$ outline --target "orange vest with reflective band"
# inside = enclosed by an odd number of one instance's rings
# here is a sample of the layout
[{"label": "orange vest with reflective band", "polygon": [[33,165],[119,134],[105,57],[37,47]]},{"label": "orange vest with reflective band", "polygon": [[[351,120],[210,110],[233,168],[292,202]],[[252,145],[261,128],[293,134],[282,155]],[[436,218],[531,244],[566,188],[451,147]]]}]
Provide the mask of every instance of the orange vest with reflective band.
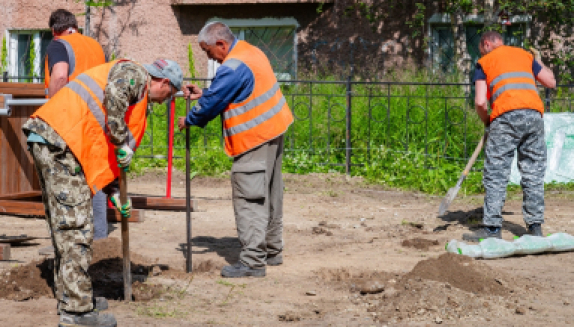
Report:
[{"label": "orange vest with reflective band", "polygon": [[[55,38],[52,42],[58,42],[64,44],[69,60],[69,71],[68,82],[74,79],[79,75],[89,69],[105,63],[105,57],[104,52],[100,44],[92,38],[83,35],[76,31],[75,33]],[[45,58],[45,82],[46,96],[48,96],[48,89],[50,81],[50,73],[48,62],[48,55]]]},{"label": "orange vest with reflective band", "polygon": [[[69,148],[81,164],[88,184],[94,194],[114,180],[119,177],[118,165],[114,151],[115,147],[111,142],[107,132],[107,110],[103,107],[104,91],[108,81],[108,76],[112,68],[118,61],[114,61],[93,68],[80,75],[69,83],[31,116],[40,118],[52,127],[64,140]],[[128,134],[127,143],[134,152],[142,140],[146,127],[147,89],[144,98],[137,103],[130,105],[124,117],[128,127]]]},{"label": "orange vest with reflective band", "polygon": [[249,97],[240,103],[232,103],[222,112],[223,128],[223,134],[225,141],[225,152],[231,157],[236,157],[264,143],[274,139],[286,132],[293,120],[293,116],[280,89],[269,60],[261,50],[243,41],[238,41],[234,47],[227,56],[222,65],[235,69],[242,63],[250,68],[254,76],[254,85],[253,90]]},{"label": "orange vest with reflective band", "polygon": [[509,111],[519,109],[533,109],[539,111],[542,115],[544,112],[544,105],[538,93],[532,69],[534,57],[528,52],[519,48],[508,46],[500,46],[483,57],[478,62],[482,68],[486,76],[486,80],[488,91],[488,97],[490,101],[492,111],[489,118],[491,122],[497,117]]}]

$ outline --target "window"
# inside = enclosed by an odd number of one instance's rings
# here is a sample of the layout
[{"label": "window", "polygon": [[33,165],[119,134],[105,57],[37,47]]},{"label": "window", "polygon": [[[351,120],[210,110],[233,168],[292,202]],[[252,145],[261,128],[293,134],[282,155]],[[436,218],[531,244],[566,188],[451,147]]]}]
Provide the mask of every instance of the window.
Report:
[{"label": "window", "polygon": [[[9,44],[7,44],[8,52],[8,74],[11,76],[31,76],[44,77],[44,67],[46,51],[48,45],[51,41],[53,37],[51,31],[47,30],[38,31],[22,30],[12,30],[7,32],[9,36]],[[24,82],[29,80],[18,80]],[[34,80],[38,82],[39,80]]]},{"label": "window", "polygon": [[[292,18],[272,19],[273,18],[259,19],[219,19],[215,18],[210,21],[220,21],[228,25],[238,40],[244,40],[253,45],[261,49],[269,59],[276,76],[280,80],[289,80],[296,78],[297,68],[297,36],[296,31],[298,24],[296,20]],[[215,76],[216,69],[220,66],[214,61],[210,60],[208,67],[208,78]]]},{"label": "window", "polygon": [[[434,69],[440,69],[445,72],[452,68],[454,64],[453,57],[455,45],[449,15],[445,14],[434,14],[429,21],[430,53],[430,59],[433,65]],[[483,17],[479,15],[469,15],[465,20],[466,50],[471,60],[471,67],[475,67],[474,66],[480,57],[479,47],[480,39],[484,26],[483,21]],[[518,47],[523,47],[525,38],[529,28],[530,16],[513,16],[510,21],[511,25],[506,25],[503,34],[505,44]]]}]

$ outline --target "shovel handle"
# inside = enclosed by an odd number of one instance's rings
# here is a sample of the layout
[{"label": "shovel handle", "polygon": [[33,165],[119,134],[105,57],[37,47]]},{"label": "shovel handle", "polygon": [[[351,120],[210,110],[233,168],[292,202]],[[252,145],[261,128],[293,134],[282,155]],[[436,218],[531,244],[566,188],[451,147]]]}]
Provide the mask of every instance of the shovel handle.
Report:
[{"label": "shovel handle", "polygon": [[[123,254],[123,270],[124,292],[124,301],[130,302],[132,298],[131,277],[130,250],[129,252],[129,239],[128,218],[122,216],[121,223],[122,248]],[[127,203],[127,176],[126,172],[122,169],[120,169],[120,177],[119,181],[120,191],[120,201],[122,205]]]},{"label": "shovel handle", "polygon": [[477,145],[463,172],[463,176],[465,177],[469,174],[470,170],[474,164],[484,145],[486,141],[487,137],[487,133],[485,132],[483,136]]}]

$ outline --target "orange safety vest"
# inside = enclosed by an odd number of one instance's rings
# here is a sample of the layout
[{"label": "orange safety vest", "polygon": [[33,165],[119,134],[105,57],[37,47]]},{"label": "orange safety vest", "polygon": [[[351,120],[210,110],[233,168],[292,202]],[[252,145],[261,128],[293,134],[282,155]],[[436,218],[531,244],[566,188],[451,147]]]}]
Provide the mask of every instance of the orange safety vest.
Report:
[{"label": "orange safety vest", "polygon": [[240,103],[232,103],[222,112],[223,126],[223,134],[225,141],[225,152],[231,157],[235,157],[248,151],[285,133],[293,121],[293,116],[280,89],[269,60],[260,49],[244,41],[238,41],[222,64],[232,68],[239,66],[242,62],[250,68],[254,76],[254,89],[248,98]]},{"label": "orange safety vest", "polygon": [[[112,68],[120,60],[116,60],[93,68],[80,75],[68,84],[31,116],[40,118],[53,128],[63,139],[82,166],[87,182],[94,194],[114,180],[119,176],[118,165],[114,151],[115,147],[111,142],[107,132],[107,110],[103,107],[104,91],[108,81],[108,76]],[[146,128],[147,90],[143,99],[137,103],[130,105],[125,116],[128,129],[128,144],[134,152],[142,140]]]},{"label": "orange safety vest", "polygon": [[538,110],[542,115],[544,112],[544,105],[538,93],[532,68],[534,58],[530,53],[520,48],[508,46],[500,46],[483,57],[478,62],[485,73],[488,90],[488,97],[490,101],[492,111],[489,118],[491,122],[497,117],[509,111],[519,109],[533,109]]},{"label": "orange safety vest", "polygon": [[[104,52],[100,44],[92,38],[83,35],[78,32],[71,34],[55,38],[52,42],[58,42],[64,44],[69,60],[68,81],[72,80],[82,73],[91,68],[106,63]],[[50,84],[50,73],[48,62],[48,55],[45,58],[45,88],[46,96],[48,96],[48,88]]]}]

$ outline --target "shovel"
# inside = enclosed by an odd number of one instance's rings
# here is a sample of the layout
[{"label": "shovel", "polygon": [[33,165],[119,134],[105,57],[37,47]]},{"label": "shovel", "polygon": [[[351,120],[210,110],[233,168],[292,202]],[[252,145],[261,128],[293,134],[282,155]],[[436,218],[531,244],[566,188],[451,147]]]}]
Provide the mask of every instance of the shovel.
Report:
[{"label": "shovel", "polygon": [[454,199],[459,191],[462,183],[466,178],[469,172],[481,151],[483,146],[486,141],[487,137],[487,133],[485,133],[479,142],[464,170],[459,178],[457,184],[453,188],[449,189],[445,197],[441,203],[439,207],[439,216],[444,215],[451,203]]},{"label": "shovel", "polygon": [[[132,298],[131,267],[130,261],[129,244],[129,240],[128,217],[123,217],[122,215],[121,226],[122,245],[123,257],[123,270],[124,292],[124,301],[130,302]],[[121,205],[127,203],[127,175],[123,168],[120,168],[120,177],[119,181],[120,191],[120,199]]]}]

